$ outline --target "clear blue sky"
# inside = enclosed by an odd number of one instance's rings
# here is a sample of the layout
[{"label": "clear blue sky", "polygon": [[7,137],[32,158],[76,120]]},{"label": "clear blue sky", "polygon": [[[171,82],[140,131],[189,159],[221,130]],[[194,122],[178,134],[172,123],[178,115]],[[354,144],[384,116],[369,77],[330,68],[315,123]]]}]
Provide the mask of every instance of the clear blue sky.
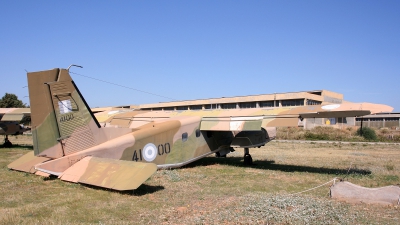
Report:
[{"label": "clear blue sky", "polygon": [[73,72],[171,98],[164,98],[107,84],[71,74],[91,107],[138,104],[170,101],[171,99],[182,100],[262,94],[326,89],[344,94],[345,101],[389,104],[400,112],[400,1],[336,1],[204,1],[173,1],[1,1],[0,6],[0,57],[1,97],[6,92],[15,94],[29,105],[28,92],[25,70],[30,71],[45,70],[58,67],[66,68],[71,64],[81,65],[84,69],[72,68]]}]

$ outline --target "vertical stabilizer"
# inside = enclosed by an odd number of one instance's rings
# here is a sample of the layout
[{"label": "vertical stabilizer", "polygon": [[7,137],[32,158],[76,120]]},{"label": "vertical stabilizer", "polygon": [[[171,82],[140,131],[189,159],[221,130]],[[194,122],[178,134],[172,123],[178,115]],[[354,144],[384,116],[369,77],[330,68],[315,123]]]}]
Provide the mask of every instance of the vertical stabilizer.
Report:
[{"label": "vertical stabilizer", "polygon": [[91,147],[98,144],[94,135],[100,127],[97,121],[76,86],[66,69],[52,69],[54,70],[28,73],[28,83],[31,108],[32,128],[35,155],[43,155],[53,158],[57,158],[77,152]]}]

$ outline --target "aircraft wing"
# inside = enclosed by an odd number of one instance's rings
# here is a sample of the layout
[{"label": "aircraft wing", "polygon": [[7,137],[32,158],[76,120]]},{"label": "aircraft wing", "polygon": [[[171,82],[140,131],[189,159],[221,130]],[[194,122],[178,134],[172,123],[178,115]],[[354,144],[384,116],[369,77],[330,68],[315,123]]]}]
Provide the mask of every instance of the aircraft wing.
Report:
[{"label": "aircraft wing", "polygon": [[152,175],[156,172],[157,168],[156,164],[152,163],[144,163],[106,158],[101,158],[90,156],[88,156],[73,165],[63,172],[59,177],[61,180],[92,185],[121,191],[136,189]]},{"label": "aircraft wing", "polygon": [[344,117],[348,117],[363,116],[371,114],[372,113],[368,110],[350,110],[348,111],[323,111],[311,113],[301,113],[299,114],[300,118],[325,118]]},{"label": "aircraft wing", "polygon": [[261,125],[263,120],[263,116],[249,116],[247,117],[203,117],[201,121],[200,130],[225,131],[257,131],[261,130]]},{"label": "aircraft wing", "polygon": [[1,108],[0,111],[0,115],[3,115],[0,121],[4,121],[3,122],[7,121],[11,121],[20,122],[23,118],[25,116],[30,116],[30,109],[28,108]]},{"label": "aircraft wing", "polygon": [[371,114],[386,112],[390,112],[394,109],[389,106],[380,104],[364,103],[344,103],[340,104],[335,104],[318,106],[320,107],[314,111],[316,112],[299,113],[299,118],[322,118],[343,117],[350,117],[363,116]]}]

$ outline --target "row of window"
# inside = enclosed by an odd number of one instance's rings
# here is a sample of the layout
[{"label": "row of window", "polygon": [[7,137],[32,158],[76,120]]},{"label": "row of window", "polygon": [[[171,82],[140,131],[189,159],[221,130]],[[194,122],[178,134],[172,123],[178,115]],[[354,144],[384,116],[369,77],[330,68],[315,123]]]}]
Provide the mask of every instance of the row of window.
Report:
[{"label": "row of window", "polygon": [[400,118],[398,117],[392,117],[390,118],[356,118],[356,121],[384,121],[382,120],[389,121],[399,121]]},{"label": "row of window", "polygon": [[[202,109],[202,105],[193,105],[189,106],[178,106],[177,105],[176,110],[189,110],[187,109],[194,110],[200,110]],[[164,107],[163,109],[169,111],[174,110],[174,107]],[[208,109],[211,109],[211,107],[210,105]],[[163,108],[156,108],[158,109],[162,109]]]},{"label": "row of window", "polygon": [[307,100],[306,104],[309,105],[320,105],[323,103],[321,101],[311,100],[312,99],[307,99]]},{"label": "row of window", "polygon": [[224,104],[220,104],[222,110],[223,109],[236,109],[236,103],[228,103]]},{"label": "row of window", "polygon": [[304,100],[302,99],[297,99],[295,100],[282,100],[281,103],[283,107],[288,106],[303,106],[304,104]]},{"label": "row of window", "polygon": [[[263,101],[265,102],[260,102],[259,104],[261,108],[270,107],[274,107],[274,101]],[[279,104],[278,102],[277,104]]]},{"label": "row of window", "polygon": [[[240,103],[234,103],[214,104],[210,104],[204,105],[204,110],[205,109],[217,109],[219,108],[224,109],[235,109],[239,107],[240,108],[257,108],[257,107],[257,102],[244,102]],[[291,100],[281,100],[281,106],[283,107],[296,106],[303,106],[304,104],[304,99],[295,99]],[[279,107],[279,101],[262,101],[258,103],[259,108],[275,107]],[[176,110],[202,110],[203,106],[201,105],[192,105],[190,106],[178,106],[177,105]],[[307,105],[321,105],[321,101],[309,100],[309,98],[306,102]],[[170,111],[175,110],[175,107],[163,107],[165,108],[159,107],[161,108],[154,108],[152,109],[153,111],[158,110],[163,110]]]}]

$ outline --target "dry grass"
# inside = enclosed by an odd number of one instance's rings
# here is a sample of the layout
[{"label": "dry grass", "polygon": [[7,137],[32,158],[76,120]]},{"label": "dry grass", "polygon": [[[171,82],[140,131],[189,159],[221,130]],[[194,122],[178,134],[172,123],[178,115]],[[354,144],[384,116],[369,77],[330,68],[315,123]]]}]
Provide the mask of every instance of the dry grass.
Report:
[{"label": "dry grass", "polygon": [[400,145],[329,144],[309,143],[287,143],[271,142],[264,148],[250,149],[255,165],[251,167],[242,166],[242,150],[238,149],[226,158],[208,157],[181,169],[159,171],[134,192],[116,192],[94,187],[65,182],[55,179],[46,179],[33,175],[7,170],[6,165],[32,148],[28,146],[9,149],[0,149],[0,224],[6,224],[192,224],[400,224],[400,207],[362,204],[357,205],[334,201],[328,197],[328,186],[298,195],[290,195],[316,186],[338,177],[343,177],[350,182],[368,187],[375,187],[400,184]]},{"label": "dry grass", "polygon": [[[277,139],[284,140],[322,140],[339,141],[362,142],[369,141],[356,134],[358,127],[332,128],[334,127],[316,127],[310,130],[304,130],[303,128],[295,127],[277,127]],[[374,128],[370,128],[375,131],[378,141],[383,142],[387,142],[400,143],[400,130],[396,130],[384,128],[380,129]]]}]

